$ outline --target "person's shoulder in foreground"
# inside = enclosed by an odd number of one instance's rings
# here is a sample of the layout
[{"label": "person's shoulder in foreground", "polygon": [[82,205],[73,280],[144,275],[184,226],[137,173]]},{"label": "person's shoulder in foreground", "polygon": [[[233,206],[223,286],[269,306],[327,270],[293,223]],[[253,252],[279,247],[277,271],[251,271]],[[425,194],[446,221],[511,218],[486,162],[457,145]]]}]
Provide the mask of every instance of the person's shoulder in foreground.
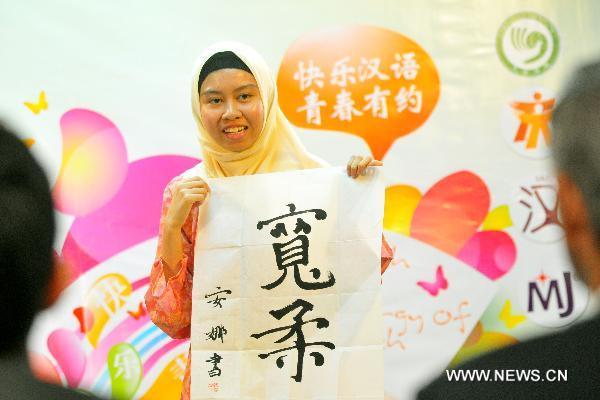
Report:
[{"label": "person's shoulder in foreground", "polygon": [[53,205],[48,182],[42,169],[21,141],[11,132],[0,124],[0,321],[3,325],[0,331],[0,400],[17,400],[21,399],[48,400],[91,399],[83,393],[39,381],[33,375],[27,362],[26,339],[35,315],[56,300],[64,283],[63,278],[53,261],[52,247],[55,229]]},{"label": "person's shoulder in foreground", "polygon": [[418,400],[441,399],[595,399],[600,396],[600,341],[597,336],[600,331],[600,316],[590,320],[582,322],[562,332],[538,338],[499,350],[466,363],[444,373],[420,392],[418,396]]},{"label": "person's shoulder in foreground", "polygon": [[[447,371],[439,378],[420,392],[418,399],[478,399],[482,398],[533,399],[592,399],[600,397],[600,317],[596,315],[593,319],[582,322],[564,331],[518,344],[486,355],[455,370]],[[580,68],[563,93],[553,113],[553,155],[558,184],[558,202],[561,206],[562,222],[572,264],[579,277],[585,282],[593,296],[598,296],[600,283],[600,157],[600,62]]]},{"label": "person's shoulder in foreground", "polygon": [[30,371],[27,360],[25,350],[9,356],[3,355],[0,359],[0,400],[22,400],[26,399],[37,400],[93,400],[97,398],[90,394],[48,383],[43,382],[35,378]]}]

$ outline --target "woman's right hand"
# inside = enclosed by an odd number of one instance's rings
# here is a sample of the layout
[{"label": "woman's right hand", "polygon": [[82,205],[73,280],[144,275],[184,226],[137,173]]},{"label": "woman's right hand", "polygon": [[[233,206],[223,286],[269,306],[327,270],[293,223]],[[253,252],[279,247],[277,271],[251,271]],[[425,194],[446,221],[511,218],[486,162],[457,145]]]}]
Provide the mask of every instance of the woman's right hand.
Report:
[{"label": "woman's right hand", "polygon": [[163,270],[164,275],[167,280],[179,273],[178,266],[183,257],[183,244],[182,229],[192,208],[204,204],[210,191],[208,184],[201,177],[195,177],[185,178],[174,182],[170,185],[171,199],[165,219],[162,234],[163,245],[159,247],[159,255],[165,263]]},{"label": "woman's right hand", "polygon": [[185,178],[175,183],[171,189],[172,193],[171,203],[166,218],[166,225],[172,230],[179,231],[183,226],[192,207],[204,204],[210,192],[210,188],[206,182],[200,177],[194,176],[195,177]]}]

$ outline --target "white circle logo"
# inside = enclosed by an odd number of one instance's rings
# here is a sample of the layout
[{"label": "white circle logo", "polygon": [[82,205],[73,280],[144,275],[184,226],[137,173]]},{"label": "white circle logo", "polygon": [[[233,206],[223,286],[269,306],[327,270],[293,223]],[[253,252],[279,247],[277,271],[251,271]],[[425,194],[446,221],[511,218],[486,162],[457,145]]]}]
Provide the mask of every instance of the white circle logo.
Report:
[{"label": "white circle logo", "polygon": [[534,76],[542,74],[554,64],[558,56],[559,44],[559,36],[553,24],[547,19],[539,14],[531,12],[522,12],[509,17],[501,26],[497,34],[496,41],[497,52],[503,64],[514,73],[525,76]]}]

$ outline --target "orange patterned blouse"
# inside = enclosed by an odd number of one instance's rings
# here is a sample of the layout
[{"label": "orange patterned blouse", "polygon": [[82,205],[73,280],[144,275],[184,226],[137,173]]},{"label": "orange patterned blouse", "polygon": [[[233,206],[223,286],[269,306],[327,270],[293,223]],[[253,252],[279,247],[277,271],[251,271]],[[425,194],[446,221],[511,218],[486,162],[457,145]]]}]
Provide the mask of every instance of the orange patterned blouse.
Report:
[{"label": "orange patterned blouse", "polygon": [[[160,221],[157,255],[152,267],[149,288],[145,296],[146,307],[153,322],[168,335],[173,338],[190,338],[190,323],[191,319],[193,270],[194,262],[194,251],[198,213],[197,207],[191,210],[181,230],[183,239],[183,257],[177,268],[179,272],[167,281],[164,276],[163,269],[165,263],[158,255],[162,254],[161,249],[163,244],[162,235],[166,215],[171,202],[173,185],[181,178],[177,177],[170,182],[165,190],[163,199],[162,212]],[[381,264],[381,273],[383,273],[392,260],[392,250],[382,235]],[[190,356],[188,356],[187,364],[184,376],[181,399],[186,400],[190,399]]]}]

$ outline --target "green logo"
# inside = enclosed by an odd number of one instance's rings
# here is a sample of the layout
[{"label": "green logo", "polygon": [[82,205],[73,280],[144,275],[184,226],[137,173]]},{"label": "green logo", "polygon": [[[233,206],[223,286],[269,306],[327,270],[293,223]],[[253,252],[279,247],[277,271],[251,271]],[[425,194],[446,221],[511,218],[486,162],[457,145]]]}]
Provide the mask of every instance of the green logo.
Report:
[{"label": "green logo", "polygon": [[532,12],[522,12],[511,16],[503,22],[497,34],[496,41],[496,48],[500,59],[507,68],[518,75],[529,76],[537,76],[549,69],[556,61],[559,50],[559,37],[556,29],[552,23],[543,16]]}]

